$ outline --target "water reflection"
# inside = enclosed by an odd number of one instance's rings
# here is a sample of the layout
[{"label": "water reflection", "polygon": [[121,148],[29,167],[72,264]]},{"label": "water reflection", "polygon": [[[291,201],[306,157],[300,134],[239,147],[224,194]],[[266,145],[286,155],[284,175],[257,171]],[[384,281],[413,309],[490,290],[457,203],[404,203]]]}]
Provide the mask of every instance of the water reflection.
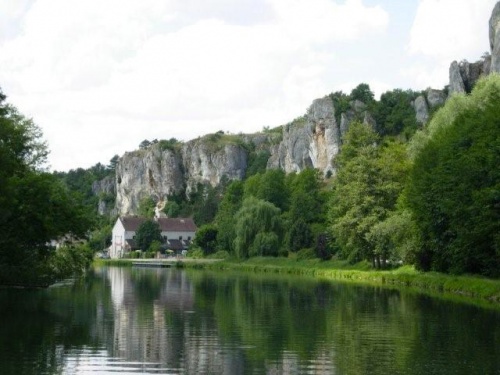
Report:
[{"label": "water reflection", "polygon": [[289,278],[255,275],[216,274],[204,272],[155,269],[102,268],[75,285],[34,292],[6,290],[0,292],[0,374],[97,374],[123,373],[174,374],[488,374],[500,374],[500,313],[436,300],[428,297],[391,290],[321,282],[302,278]]}]

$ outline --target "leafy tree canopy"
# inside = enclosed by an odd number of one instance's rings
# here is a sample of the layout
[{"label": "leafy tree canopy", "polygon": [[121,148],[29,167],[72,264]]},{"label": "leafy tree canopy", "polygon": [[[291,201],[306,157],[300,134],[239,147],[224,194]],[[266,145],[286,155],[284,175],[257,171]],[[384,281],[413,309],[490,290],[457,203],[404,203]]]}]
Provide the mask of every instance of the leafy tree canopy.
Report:
[{"label": "leafy tree canopy", "polygon": [[496,74],[478,82],[470,96],[457,96],[448,101],[432,120],[427,135],[418,139],[419,144],[415,149],[415,158],[406,193],[406,199],[422,235],[423,245],[417,253],[417,266],[421,269],[457,273],[477,273],[490,276],[498,276],[500,272],[500,152],[500,77]]},{"label": "leafy tree canopy", "polygon": [[92,224],[91,216],[82,204],[81,199],[73,193],[54,175],[44,172],[42,168],[48,152],[46,143],[41,140],[41,131],[33,122],[22,115],[13,107],[4,103],[5,97],[2,93],[0,100],[0,173],[0,283],[15,284],[24,284],[28,278],[32,282],[49,283],[67,273],[58,268],[56,260],[62,252],[57,252],[48,245],[50,241],[64,238],[71,239],[83,237]]},{"label": "leafy tree canopy", "polygon": [[161,236],[161,231],[158,223],[152,220],[147,220],[141,224],[138,229],[136,233],[135,240],[137,245],[141,250],[146,251],[149,249],[153,241],[157,241],[162,242],[163,240]]}]

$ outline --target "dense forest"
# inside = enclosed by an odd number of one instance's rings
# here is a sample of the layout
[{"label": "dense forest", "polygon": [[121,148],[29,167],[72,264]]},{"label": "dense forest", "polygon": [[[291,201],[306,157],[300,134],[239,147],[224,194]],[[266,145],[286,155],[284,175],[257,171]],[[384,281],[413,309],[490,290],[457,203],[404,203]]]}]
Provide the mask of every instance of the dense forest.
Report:
[{"label": "dense forest", "polygon": [[[376,268],[395,267],[402,264],[414,265],[419,270],[498,277],[500,270],[500,109],[500,76],[493,74],[478,82],[471,94],[452,95],[442,107],[434,110],[428,123],[423,127],[417,123],[412,101],[421,93],[399,90],[385,92],[378,101],[368,85],[360,84],[349,94],[336,92],[329,95],[338,113],[354,101],[362,102],[375,119],[375,126],[356,117],[343,137],[341,151],[332,161],[337,174],[323,176],[318,170],[310,169],[288,175],[277,169],[266,169],[268,153],[248,148],[248,172],[243,180],[224,180],[217,186],[199,184],[187,197],[181,194],[170,196],[164,210],[168,217],[193,217],[200,228],[190,251],[191,256],[235,257],[241,259],[256,256],[284,256],[299,259],[319,258],[326,260],[333,257],[353,262],[368,261]],[[3,93],[0,98],[0,181],[0,221],[1,226],[0,251],[1,284],[11,284],[17,281],[49,282],[82,269],[89,263],[92,253],[109,245],[112,224],[117,217],[98,216],[96,209],[98,198],[91,187],[94,182],[114,174],[118,156],[114,156],[107,165],[97,164],[91,168],[49,173],[42,169],[48,152],[38,127],[6,102]],[[156,202],[150,197],[141,201],[140,214],[151,217]],[[49,246],[52,239],[70,238],[69,245],[59,247]],[[178,140],[170,139],[167,144],[178,145]],[[85,244],[75,245],[80,238],[86,239]],[[144,140],[139,147],[149,147]]]}]

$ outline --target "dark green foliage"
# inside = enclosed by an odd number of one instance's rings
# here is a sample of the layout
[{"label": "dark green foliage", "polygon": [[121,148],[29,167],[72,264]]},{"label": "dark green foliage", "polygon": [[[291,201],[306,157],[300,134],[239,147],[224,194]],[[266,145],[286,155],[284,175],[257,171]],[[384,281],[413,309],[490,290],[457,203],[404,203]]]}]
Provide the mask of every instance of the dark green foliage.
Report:
[{"label": "dark green foliage", "polygon": [[415,111],[412,105],[412,101],[419,95],[411,90],[402,91],[404,90],[396,89],[382,94],[379,102],[375,105],[372,113],[377,125],[377,131],[381,136],[390,135],[398,135],[403,133],[407,139],[414,133],[417,128],[417,124],[415,115]]},{"label": "dark green foliage", "polygon": [[164,210],[163,210],[166,215],[171,218],[178,218],[181,210],[181,206],[176,201],[172,200],[173,201],[168,201],[166,205],[165,206]]},{"label": "dark green foliage", "polygon": [[295,252],[303,248],[311,247],[313,242],[313,238],[311,230],[306,222],[301,218],[293,223],[290,229],[287,237],[288,247],[289,251]]},{"label": "dark green foliage", "polygon": [[288,196],[285,183],[285,175],[284,171],[276,169],[268,170],[264,173],[252,176],[245,181],[245,197],[249,197],[252,196],[271,203],[282,210],[286,209],[288,205]]},{"label": "dark green foliage", "polygon": [[139,215],[143,217],[152,219],[154,216],[155,212],[156,202],[150,197],[144,197],[139,203],[138,211]]},{"label": "dark green foliage", "polygon": [[341,91],[336,91],[338,92],[332,93],[329,96],[333,102],[335,110],[335,117],[338,124],[340,124],[341,116],[341,114],[347,112],[350,108],[350,102],[351,100],[349,96]]},{"label": "dark green foliage", "polygon": [[222,251],[227,251],[232,254],[234,252],[234,248],[233,244],[235,236],[235,214],[241,207],[243,196],[243,181],[233,181],[228,187],[220,204],[218,212],[215,218],[215,223],[218,229],[217,239],[218,249]]},{"label": "dark green foliage", "polygon": [[196,189],[191,191],[188,197],[182,194],[174,194],[169,196],[163,212],[169,217],[193,217],[193,219],[198,226],[210,223],[214,220],[217,213],[219,204],[222,198],[224,192],[229,182],[227,178],[223,176],[219,184],[215,188],[208,184],[197,183]]},{"label": "dark green foliage", "polygon": [[168,140],[161,140],[158,142],[159,146],[162,151],[168,150],[174,152],[175,152],[179,151],[182,144],[182,143],[175,138],[171,138]]},{"label": "dark green foliage", "polygon": [[47,244],[52,240],[61,239],[64,235],[69,239],[84,237],[92,223],[91,215],[82,204],[80,197],[73,193],[54,175],[40,171],[47,154],[47,145],[40,140],[41,131],[32,121],[25,118],[13,107],[7,106],[0,100],[0,270],[0,284],[7,284],[47,284],[67,274],[64,270],[60,269],[57,261],[58,252]]},{"label": "dark green foliage", "polygon": [[[471,96],[464,99],[458,98],[447,103],[430,126],[433,131],[416,156],[406,195],[407,202],[412,211],[423,238],[423,246],[417,253],[417,266],[421,269],[457,273],[477,273],[490,276],[498,276],[500,272],[500,108],[500,78],[495,75],[477,84]],[[459,100],[460,106],[455,105]]]},{"label": "dark green foliage", "polygon": [[370,234],[373,228],[379,223],[385,220],[396,207],[396,201],[403,188],[407,173],[408,166],[405,149],[402,145],[394,143],[378,146],[379,137],[368,125],[353,123],[345,137],[342,153],[338,157],[339,172],[334,182],[332,198],[330,202],[330,232],[339,249],[339,254],[350,261],[355,262],[362,260],[368,260],[379,266],[384,264],[388,254],[375,252],[375,247]]},{"label": "dark green foliage", "polygon": [[371,104],[374,100],[374,94],[371,90],[368,84],[364,83],[362,83],[352,90],[350,94],[350,99],[353,100],[351,101],[358,100],[362,102],[367,105]]},{"label": "dark green foliage", "polygon": [[135,236],[135,241],[137,245],[141,250],[146,251],[149,249],[153,241],[157,241],[162,242],[163,240],[161,236],[161,231],[158,223],[152,220],[147,220],[141,224],[138,229]]},{"label": "dark green foliage", "polygon": [[259,151],[257,152],[253,152],[249,153],[248,167],[246,171],[246,177],[252,176],[258,173],[264,173],[266,169],[268,160],[270,156],[269,151]]},{"label": "dark green foliage", "polygon": [[215,188],[209,185],[203,185],[198,187],[197,199],[193,200],[193,204],[194,212],[193,218],[195,222],[198,226],[210,223],[213,221],[216,215],[220,201],[221,192],[225,187],[222,183]]},{"label": "dark green foliage", "polygon": [[[97,209],[99,198],[93,191],[92,188],[93,183],[114,174],[114,169],[116,166],[118,156],[116,156],[110,161],[110,165],[106,166],[99,163],[87,169],[79,168],[65,172],[54,172],[54,175],[65,183],[70,190],[78,195],[85,206],[95,212],[95,216],[97,216]],[[113,196],[103,197],[110,202],[116,198]]]},{"label": "dark green foliage", "polygon": [[315,247],[317,257],[322,260],[328,260],[332,257],[332,253],[331,248],[329,244],[328,238],[326,233],[322,233],[317,236],[316,249]]},{"label": "dark green foliage", "polygon": [[278,255],[278,251],[281,244],[282,232],[282,224],[280,214],[280,210],[271,203],[253,197],[249,197],[244,200],[242,207],[235,215],[236,221],[235,231],[236,237],[234,241],[236,254],[240,258],[246,258],[250,256],[274,256]]},{"label": "dark green foliage", "polygon": [[215,252],[217,247],[217,235],[218,231],[216,227],[210,224],[206,224],[199,227],[196,233],[194,240],[194,244],[202,249],[205,256],[211,254]]},{"label": "dark green foliage", "polygon": [[288,186],[287,191],[290,195],[290,206],[289,213],[292,221],[303,219],[306,223],[321,222],[325,221],[325,210],[326,197],[321,192],[322,183],[321,174],[317,169],[306,169],[298,174],[291,175],[288,179]]},{"label": "dark green foliage", "polygon": [[119,160],[119,156],[118,155],[114,155],[110,160],[110,162],[107,168],[109,171],[113,171],[113,173],[116,169],[116,166]]},{"label": "dark green foliage", "polygon": [[139,145],[139,149],[143,150],[147,148],[153,144],[148,140],[146,139],[142,141]]}]

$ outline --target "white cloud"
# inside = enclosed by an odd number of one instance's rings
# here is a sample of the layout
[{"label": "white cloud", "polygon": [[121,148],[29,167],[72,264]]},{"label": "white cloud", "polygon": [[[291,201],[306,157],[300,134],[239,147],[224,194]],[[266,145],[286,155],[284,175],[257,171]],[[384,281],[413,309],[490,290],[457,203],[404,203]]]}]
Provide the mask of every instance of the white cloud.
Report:
[{"label": "white cloud", "polygon": [[497,0],[420,0],[417,12],[410,35],[409,51],[414,54],[422,54],[438,58],[453,59],[460,59],[465,58],[472,59],[479,58],[484,51],[489,50],[488,39],[488,21],[492,10]]},{"label": "white cloud", "polygon": [[423,57],[423,59],[402,70],[403,75],[414,77],[414,81],[418,87],[441,86],[447,83],[449,66],[452,61],[466,59],[470,61],[477,61],[485,51],[489,51],[489,37],[488,21],[492,10],[497,0],[420,0],[415,18],[412,27],[408,47],[409,54],[414,58]]},{"label": "white cloud", "polygon": [[348,0],[342,3],[329,0],[244,0],[240,9],[228,0],[197,1],[109,0],[103,2],[56,0],[36,0],[21,16],[17,13],[20,33],[0,43],[0,84],[12,102],[41,125],[52,149],[51,164],[56,170],[90,165],[136,146],[144,138],[180,138],[185,140],[216,130],[252,131],[286,122],[303,113],[312,100],[331,91],[331,83],[324,78],[335,58],[335,43],[359,40],[364,36],[384,32],[390,16],[379,6],[367,7],[359,0]]}]

